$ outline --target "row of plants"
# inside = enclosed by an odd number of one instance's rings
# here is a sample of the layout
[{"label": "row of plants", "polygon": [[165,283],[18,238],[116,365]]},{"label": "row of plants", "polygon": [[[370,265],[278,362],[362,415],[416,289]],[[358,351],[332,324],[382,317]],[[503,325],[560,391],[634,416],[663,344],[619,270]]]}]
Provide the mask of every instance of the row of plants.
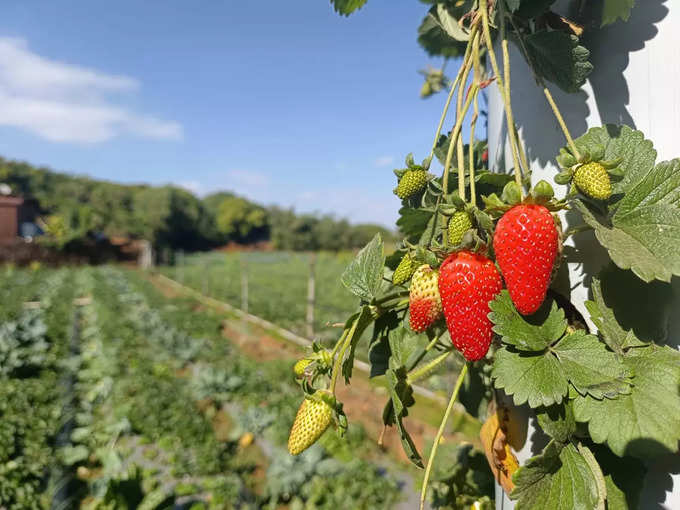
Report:
[{"label": "row of plants", "polygon": [[[62,270],[45,276],[40,284],[31,274],[17,274],[5,282],[18,285],[16,298],[5,301],[17,318],[5,320],[0,326],[0,507],[8,509],[36,509],[48,507],[57,490],[53,483],[56,439],[67,417],[62,404],[63,390],[60,374],[64,371],[71,331],[75,291],[70,270]],[[23,300],[28,297],[32,302],[29,308],[22,307]],[[36,296],[40,296],[39,304],[35,302]]]}]

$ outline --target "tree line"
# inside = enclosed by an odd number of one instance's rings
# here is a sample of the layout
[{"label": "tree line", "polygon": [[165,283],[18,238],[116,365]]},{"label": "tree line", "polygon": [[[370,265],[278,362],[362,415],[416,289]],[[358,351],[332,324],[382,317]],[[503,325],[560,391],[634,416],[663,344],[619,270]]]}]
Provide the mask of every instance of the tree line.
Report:
[{"label": "tree line", "polygon": [[367,243],[379,231],[389,240],[394,234],[380,225],[366,224],[354,225],[330,215],[298,214],[292,208],[266,207],[230,192],[217,192],[201,199],[186,189],[174,186],[127,185],[57,172],[25,163],[0,158],[0,182],[8,184],[14,194],[36,200],[38,207],[40,225],[47,233],[46,238],[59,246],[94,237],[117,237],[150,240],[157,249],[169,248],[191,251],[214,248],[228,243],[251,244],[270,240],[274,248],[285,250],[337,250],[357,248]]}]

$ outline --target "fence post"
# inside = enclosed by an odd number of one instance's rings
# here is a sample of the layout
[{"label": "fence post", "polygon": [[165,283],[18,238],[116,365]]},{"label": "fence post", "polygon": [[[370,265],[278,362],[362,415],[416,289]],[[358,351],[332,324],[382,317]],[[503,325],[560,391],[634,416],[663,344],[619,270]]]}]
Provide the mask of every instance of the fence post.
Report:
[{"label": "fence post", "polygon": [[247,261],[241,255],[241,309],[246,313],[248,313],[248,268]]},{"label": "fence post", "polygon": [[317,254],[312,252],[309,259],[309,272],[307,294],[306,326],[306,334],[309,339],[312,339],[314,335],[315,299],[315,269]]},{"label": "fence post", "polygon": [[179,250],[177,253],[176,257],[178,268],[177,274],[179,283],[183,285],[184,283],[184,254],[183,250]]}]

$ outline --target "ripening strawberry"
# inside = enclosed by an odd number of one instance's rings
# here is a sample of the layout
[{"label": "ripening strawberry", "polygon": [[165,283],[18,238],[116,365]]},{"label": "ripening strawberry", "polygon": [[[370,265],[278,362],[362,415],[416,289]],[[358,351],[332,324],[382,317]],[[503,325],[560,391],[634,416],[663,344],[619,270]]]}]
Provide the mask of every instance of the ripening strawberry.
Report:
[{"label": "ripening strawberry", "polygon": [[[329,404],[322,400],[317,401],[315,400],[305,399],[302,403],[298,411],[290,432],[288,443],[288,450],[291,455],[298,455],[316,442],[326,430],[331,423],[333,411]],[[322,393],[329,393],[324,390],[318,390],[314,395],[318,396]]]},{"label": "ripening strawberry", "polygon": [[605,200],[609,199],[612,193],[611,180],[606,169],[601,163],[595,162],[591,162],[578,167],[574,174],[574,182],[580,191],[586,195],[599,200]]},{"label": "ripening strawberry", "polygon": [[424,331],[430,327],[440,316],[442,312],[442,306],[438,286],[438,272],[434,270],[428,265],[424,264],[419,267],[414,274],[411,282],[409,303],[410,319],[409,323],[412,330],[419,333]]},{"label": "ripening strawberry", "polygon": [[416,265],[408,253],[406,253],[401,260],[399,264],[395,270],[393,274],[393,285],[400,285],[407,281],[412,276],[416,269]]},{"label": "ripening strawberry", "polygon": [[473,227],[469,215],[466,211],[456,211],[450,218],[448,226],[448,240],[450,245],[455,246],[459,245],[461,242],[465,233]]},{"label": "ripening strawberry", "polygon": [[427,172],[421,168],[412,168],[405,172],[399,181],[397,188],[395,188],[394,193],[402,200],[410,197],[425,189],[428,178]]},{"label": "ripening strawberry", "polygon": [[439,287],[445,318],[452,342],[468,361],[475,361],[484,357],[488,351],[492,338],[492,324],[488,317],[490,311],[489,304],[502,289],[501,277],[492,261],[486,257],[466,250],[451,254],[440,266]]},{"label": "ripening strawberry", "polygon": [[550,211],[542,205],[530,204],[520,204],[507,211],[498,221],[494,235],[493,245],[497,261],[503,276],[511,298],[517,310],[524,315],[532,314],[539,308],[545,298],[556,258],[558,254],[559,234]]}]

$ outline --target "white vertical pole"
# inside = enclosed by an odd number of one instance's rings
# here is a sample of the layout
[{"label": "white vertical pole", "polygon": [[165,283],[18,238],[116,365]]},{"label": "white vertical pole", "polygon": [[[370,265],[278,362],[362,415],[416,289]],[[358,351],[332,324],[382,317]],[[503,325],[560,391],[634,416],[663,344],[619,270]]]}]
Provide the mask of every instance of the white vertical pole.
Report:
[{"label": "white vertical pole", "polygon": [[[627,23],[620,22],[585,35],[584,43],[591,51],[591,61],[595,68],[582,90],[576,94],[566,94],[554,86],[550,88],[573,136],[578,137],[590,128],[608,123],[627,124],[640,130],[653,142],[660,161],[680,157],[678,138],[680,134],[680,84],[680,10],[672,9],[668,0],[638,0]],[[543,179],[553,184],[553,177],[559,171],[554,160],[559,148],[566,143],[546,101],[518,51],[513,50],[511,56],[513,110],[521,139],[525,143],[533,174],[533,182]],[[568,263],[569,286],[565,281],[564,290],[581,313],[589,318],[583,302],[589,298],[590,277],[610,261],[593,236],[581,235],[570,238],[566,244],[577,250],[579,260]],[[488,119],[489,161],[496,169],[511,168],[512,160],[504,123],[503,106],[496,87],[489,88]],[[672,475],[672,487],[666,493],[661,507],[655,502],[650,490],[669,475],[662,459],[650,466],[640,504],[640,509],[680,509],[680,474]],[[680,314],[671,314],[668,331],[671,344],[677,347],[680,340]],[[496,508],[506,510],[515,506],[497,486]],[[674,310],[680,309],[680,278],[674,278],[672,283],[676,296],[670,306]],[[532,456],[530,439],[517,456],[521,463]],[[569,213],[561,213],[565,228],[574,217]],[[552,9],[565,14],[564,1],[559,1]],[[531,422],[528,437],[532,437]]]}]

